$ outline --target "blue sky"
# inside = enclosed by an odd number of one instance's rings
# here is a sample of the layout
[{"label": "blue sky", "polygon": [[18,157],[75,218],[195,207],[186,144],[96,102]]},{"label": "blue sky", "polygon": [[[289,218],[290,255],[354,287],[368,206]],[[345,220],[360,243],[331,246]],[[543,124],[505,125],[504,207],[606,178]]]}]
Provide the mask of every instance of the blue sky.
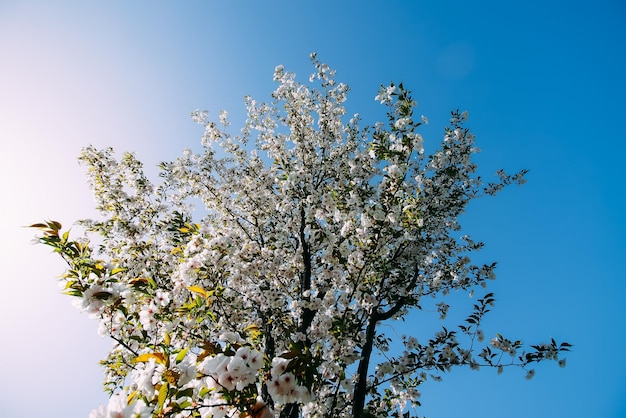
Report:
[{"label": "blue sky", "polygon": [[[422,414],[428,417],[626,417],[626,363],[621,352],[626,342],[626,235],[623,160],[626,149],[623,121],[626,114],[624,68],[626,61],[626,8],[620,0],[499,2],[427,1],[268,1],[104,2],[5,0],[0,3],[0,229],[1,286],[0,299],[0,416],[11,418],[40,416],[82,417],[103,400],[99,363],[110,344],[96,335],[97,324],[78,312],[59,291],[54,278],[63,272],[63,264],[44,247],[30,245],[33,232],[20,227],[49,217],[70,225],[75,219],[96,215],[83,171],[75,162],[81,147],[91,144],[136,152],[150,170],[160,161],[173,159],[186,147],[198,147],[202,130],[188,116],[193,109],[229,110],[235,131],[244,119],[243,95],[265,100],[273,89],[272,70],[278,63],[306,78],[311,71],[308,56],[312,51],[337,70],[337,78],[352,86],[347,110],[361,113],[369,123],[383,118],[383,109],[372,100],[380,84],[393,80],[409,86],[431,124],[423,132],[427,141],[438,143],[451,108],[470,111],[470,125],[483,152],[477,157],[486,177],[500,168],[530,170],[527,185],[475,203],[464,218],[468,231],[488,244],[480,257],[499,261],[498,280],[491,285],[498,303],[487,319],[486,332],[500,332],[535,343],[553,337],[576,344],[564,370],[553,364],[541,365],[530,382],[514,369],[504,373],[457,371],[422,387]],[[434,315],[410,324],[417,330],[433,327]]]}]

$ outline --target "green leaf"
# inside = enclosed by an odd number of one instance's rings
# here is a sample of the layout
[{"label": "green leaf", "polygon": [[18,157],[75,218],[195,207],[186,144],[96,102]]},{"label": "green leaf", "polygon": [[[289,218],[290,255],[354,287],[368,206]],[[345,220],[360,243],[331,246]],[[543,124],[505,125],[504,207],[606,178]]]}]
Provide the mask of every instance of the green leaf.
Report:
[{"label": "green leaf", "polygon": [[105,291],[101,291],[99,292],[95,292],[93,295],[93,297],[99,300],[105,300],[110,299],[108,298],[112,296],[112,293]]},{"label": "green leaf", "polygon": [[167,382],[163,382],[160,388],[159,387],[158,398],[158,410],[162,409],[165,402],[166,401],[169,390],[169,385]]},{"label": "green leaf", "polygon": [[[192,388],[187,388],[185,389],[177,392],[177,393],[176,397],[179,399],[185,397],[192,397],[194,392],[194,389]],[[184,408],[187,406],[182,406],[188,401],[181,403],[181,407]]]},{"label": "green leaf", "polygon": [[176,364],[177,363],[180,363],[185,357],[190,348],[191,347],[186,347],[178,353],[175,359]]},{"label": "green leaf", "polygon": [[291,350],[280,355],[279,357],[286,359],[292,359],[296,357],[301,354],[301,352],[297,350]]},{"label": "green leaf", "polygon": [[83,293],[81,291],[77,290],[71,290],[69,291],[63,292],[64,294],[77,297],[82,297],[83,295]]}]

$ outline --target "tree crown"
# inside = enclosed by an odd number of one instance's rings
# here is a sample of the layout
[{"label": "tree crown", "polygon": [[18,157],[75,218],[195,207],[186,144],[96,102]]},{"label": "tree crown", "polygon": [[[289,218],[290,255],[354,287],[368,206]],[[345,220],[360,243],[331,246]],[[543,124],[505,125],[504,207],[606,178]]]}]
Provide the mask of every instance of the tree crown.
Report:
[{"label": "tree crown", "polygon": [[[102,362],[107,372],[105,385],[112,395],[110,404],[92,412],[96,418],[112,411],[132,416],[235,416],[327,417],[410,416],[410,408],[419,404],[419,385],[457,366],[502,368],[511,364],[535,372],[527,366],[544,359],[564,361],[558,356],[571,345],[557,342],[527,346],[499,334],[481,348],[481,321],[495,300],[492,292],[478,298],[468,318],[455,330],[443,329],[426,342],[410,336],[394,341],[379,330],[382,323],[404,318],[410,311],[421,309],[426,298],[439,298],[452,290],[472,291],[494,277],[495,263],[476,265],[469,257],[483,245],[462,233],[458,219],[473,198],[496,194],[506,185],[523,182],[525,171],[511,175],[499,170],[497,181],[484,184],[471,157],[477,150],[472,133],[464,126],[468,113],[453,111],[439,148],[427,156],[418,127],[428,120],[415,117],[415,102],[402,84],[381,86],[376,99],[386,106],[386,121],[362,128],[359,114],[348,117],[345,105],[349,86],[335,81],[333,70],[312,55],[315,71],[306,85],[296,81],[295,75],[278,66],[273,76],[278,85],[269,104],[245,98],[248,118],[239,136],[227,134],[227,113],[221,113],[219,122],[211,121],[207,112],[193,111],[193,119],[205,127],[202,153],[186,150],[178,160],[160,164],[162,181],[158,186],[148,180],[139,161],[130,152],[117,161],[111,149],[84,148],[80,159],[86,166],[102,219],[80,221],[97,246],[84,239],[72,240],[56,221],[31,225],[44,231],[40,239],[61,254],[70,266],[61,279],[79,307],[100,320],[100,332],[116,341],[108,357]],[[201,219],[194,219],[190,202],[201,202],[204,211]],[[436,306],[443,319],[449,307],[442,299]]]}]

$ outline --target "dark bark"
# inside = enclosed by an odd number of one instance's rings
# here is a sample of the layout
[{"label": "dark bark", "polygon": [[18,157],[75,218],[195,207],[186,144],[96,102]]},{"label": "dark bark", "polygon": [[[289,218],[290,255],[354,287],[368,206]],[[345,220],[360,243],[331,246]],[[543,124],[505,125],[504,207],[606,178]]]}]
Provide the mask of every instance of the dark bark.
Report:
[{"label": "dark bark", "polygon": [[300,409],[298,404],[296,403],[292,403],[285,405],[282,411],[281,410],[280,418],[298,418],[299,416]]},{"label": "dark bark", "polygon": [[[269,358],[273,358],[275,355],[275,343],[272,332],[272,326],[267,320],[264,315],[261,315],[265,324],[265,350],[266,354]],[[267,382],[263,382],[261,390],[261,394],[262,398],[270,408],[274,408],[274,402],[269,394],[267,386]]]},{"label": "dark bark", "polygon": [[376,328],[379,322],[389,319],[399,311],[405,304],[405,299],[401,299],[391,308],[384,312],[374,311],[370,315],[366,330],[366,339],[362,350],[357,372],[358,376],[358,380],[355,386],[353,401],[353,418],[360,418],[363,413],[368,389],[367,384],[367,378],[371,356],[374,346],[374,342],[376,335]]},{"label": "dark bark", "polygon": [[378,316],[376,312],[373,312],[370,316],[366,331],[366,339],[362,350],[357,372],[358,376],[358,380],[355,386],[355,390],[353,400],[353,417],[358,418],[362,416],[364,409],[365,401],[367,393],[367,378],[372,350],[373,351],[376,328],[378,321]]}]

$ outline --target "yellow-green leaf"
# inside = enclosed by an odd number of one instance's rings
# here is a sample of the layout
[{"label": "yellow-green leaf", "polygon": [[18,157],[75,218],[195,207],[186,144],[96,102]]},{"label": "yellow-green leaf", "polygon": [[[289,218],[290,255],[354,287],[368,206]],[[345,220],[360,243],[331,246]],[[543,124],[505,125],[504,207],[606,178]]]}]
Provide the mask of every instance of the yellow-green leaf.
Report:
[{"label": "yellow-green leaf", "polygon": [[134,361],[135,362],[147,362],[151,360],[149,359],[155,359],[156,362],[161,364],[164,365],[166,364],[165,357],[162,353],[146,353],[138,356]]},{"label": "yellow-green leaf", "polygon": [[177,363],[180,363],[185,357],[190,348],[191,347],[186,347],[178,353],[175,359],[176,364]]},{"label": "yellow-green leaf", "polygon": [[151,278],[149,277],[147,278],[148,282],[153,289],[155,289],[157,286],[156,282]]},{"label": "yellow-green leaf", "polygon": [[195,286],[189,286],[186,288],[192,292],[199,294],[206,298],[208,295],[207,291],[201,287],[199,286]]},{"label": "yellow-green leaf", "polygon": [[138,394],[138,391],[136,390],[134,391],[128,395],[127,400],[127,404],[130,404],[135,398]]},{"label": "yellow-green leaf", "polygon": [[160,388],[159,387],[158,398],[158,409],[162,409],[168,394],[169,389],[169,385],[167,382],[163,382]]},{"label": "yellow-green leaf", "polygon": [[245,328],[244,331],[253,339],[257,339],[261,333],[259,326],[252,324]]}]

